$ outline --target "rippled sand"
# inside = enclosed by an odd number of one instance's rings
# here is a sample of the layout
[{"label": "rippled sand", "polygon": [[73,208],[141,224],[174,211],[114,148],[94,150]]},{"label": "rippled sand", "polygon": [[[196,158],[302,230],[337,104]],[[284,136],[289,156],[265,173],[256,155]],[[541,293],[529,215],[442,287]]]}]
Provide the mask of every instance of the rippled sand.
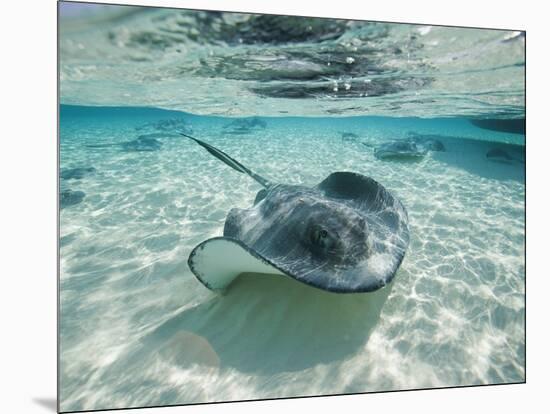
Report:
[{"label": "rippled sand", "polygon": [[[89,148],[85,145],[130,141],[140,134],[135,128],[160,116],[144,112],[127,118],[126,114],[61,118],[61,168],[93,166],[97,171],[79,180],[64,181],[62,187],[86,192],[82,203],[61,209],[60,349],[61,353],[61,410],[97,409],[463,385],[525,381],[524,219],[524,164],[491,162],[484,156],[493,143],[451,139],[445,142],[447,153],[434,153],[417,163],[381,162],[361,142],[377,143],[390,138],[404,138],[409,131],[483,139],[512,141],[514,136],[485,131],[457,121],[396,121],[381,118],[327,119],[267,119],[267,127],[245,135],[222,135],[225,119],[189,117],[195,135],[225,151],[261,175],[274,181],[315,185],[333,171],[354,171],[377,179],[403,201],[410,216],[411,244],[392,286],[372,294],[340,295],[321,291],[282,277],[242,275],[225,295],[217,295],[202,287],[185,263],[192,248],[202,240],[222,233],[225,216],[230,208],[250,206],[260,185],[227,167],[191,141],[176,137],[159,138],[163,148],[152,152],[123,152],[119,147]],[[342,141],[342,130],[358,134],[358,140]]]}]

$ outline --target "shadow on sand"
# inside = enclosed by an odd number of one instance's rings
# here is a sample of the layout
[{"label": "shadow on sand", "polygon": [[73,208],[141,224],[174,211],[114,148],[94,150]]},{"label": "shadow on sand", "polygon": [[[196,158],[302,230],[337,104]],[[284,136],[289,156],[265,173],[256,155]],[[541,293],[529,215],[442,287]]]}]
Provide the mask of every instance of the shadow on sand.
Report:
[{"label": "shadow on sand", "polygon": [[317,365],[343,359],[358,351],[367,341],[380,316],[381,310],[391,290],[391,286],[368,294],[338,294],[319,290],[280,276],[249,274],[239,277],[225,294],[181,313],[164,323],[143,339],[141,349],[137,352],[157,352],[172,363],[183,368],[196,364],[214,367],[232,367],[242,372],[268,374],[301,370]]}]

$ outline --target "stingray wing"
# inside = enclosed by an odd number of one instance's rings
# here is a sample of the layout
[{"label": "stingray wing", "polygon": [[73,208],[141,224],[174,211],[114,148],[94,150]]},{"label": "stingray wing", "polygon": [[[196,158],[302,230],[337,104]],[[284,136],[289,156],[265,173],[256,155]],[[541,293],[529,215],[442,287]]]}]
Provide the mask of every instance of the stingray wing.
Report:
[{"label": "stingray wing", "polygon": [[191,270],[203,285],[212,290],[223,290],[238,276],[243,273],[284,274],[270,262],[251,249],[241,241],[227,237],[216,237],[207,240],[196,246],[191,253],[188,260],[188,264]]}]

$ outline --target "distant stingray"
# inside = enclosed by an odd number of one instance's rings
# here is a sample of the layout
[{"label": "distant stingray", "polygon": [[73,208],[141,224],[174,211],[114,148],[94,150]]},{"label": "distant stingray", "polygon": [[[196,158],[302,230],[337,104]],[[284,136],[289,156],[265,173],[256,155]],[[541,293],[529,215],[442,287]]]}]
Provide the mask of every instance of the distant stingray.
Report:
[{"label": "distant stingray", "polygon": [[341,132],[341,138],[343,142],[348,141],[352,141],[352,142],[356,141],[359,137],[357,134],[349,132]]},{"label": "distant stingray", "polygon": [[508,152],[501,148],[491,148],[486,154],[486,158],[492,161],[508,163],[517,162],[522,163],[526,162],[520,158],[515,157],[509,154]]},{"label": "distant stingray", "polygon": [[241,119],[237,119],[223,126],[224,133],[229,134],[239,135],[248,134],[252,132],[256,131],[260,129],[265,129],[267,126],[267,122],[258,117],[251,117],[253,118]]},{"label": "distant stingray", "polygon": [[130,141],[119,143],[103,144],[87,145],[88,148],[97,148],[118,147],[126,152],[150,152],[160,150],[162,146],[162,143],[156,139],[145,136],[139,136],[137,139]]},{"label": "distant stingray", "polygon": [[60,178],[66,180],[75,179],[79,180],[83,178],[87,175],[92,174],[96,172],[96,169],[93,167],[76,167],[78,168],[73,168],[61,170],[60,174]]},{"label": "distant stingray", "polygon": [[376,147],[375,146],[374,153],[375,157],[381,160],[403,160],[416,161],[421,159],[426,155],[427,151],[423,148],[420,147],[413,142],[408,140],[397,140],[383,143]]},{"label": "distant stingray", "polygon": [[169,133],[165,132],[161,132],[157,133],[151,133],[143,134],[138,136],[138,139],[149,139],[154,138],[152,139],[163,138],[176,138],[174,137],[180,138],[180,135],[178,134]]},{"label": "distant stingray", "polygon": [[162,145],[161,142],[156,139],[140,136],[135,140],[127,142],[121,144],[123,151],[132,152],[155,151],[161,149]]},{"label": "distant stingray", "polygon": [[81,191],[75,191],[69,189],[61,191],[60,196],[60,207],[61,209],[81,203],[85,196],[85,193]]},{"label": "distant stingray", "polygon": [[439,139],[444,137],[437,135],[423,134],[409,133],[409,140],[422,150],[426,151],[445,152],[446,148]]},{"label": "distant stingray", "polygon": [[163,119],[154,122],[150,122],[135,128],[138,131],[148,130],[152,130],[164,132],[168,132],[172,131],[176,129],[185,133],[192,133],[193,129],[191,125],[183,118],[173,118],[171,119]]},{"label": "distant stingray", "polygon": [[241,173],[247,174],[264,187],[257,194],[253,206],[248,209],[231,209],[227,216],[222,237],[214,237],[201,243],[193,249],[188,260],[190,268],[197,278],[207,287],[214,290],[226,288],[240,273],[266,273],[285,275],[307,284],[325,290],[343,293],[375,291],[391,282],[404,257],[409,241],[408,215],[403,204],[380,184],[371,178],[353,172],[334,172],[315,187],[271,183],[215,147],[183,133],[214,156]]}]

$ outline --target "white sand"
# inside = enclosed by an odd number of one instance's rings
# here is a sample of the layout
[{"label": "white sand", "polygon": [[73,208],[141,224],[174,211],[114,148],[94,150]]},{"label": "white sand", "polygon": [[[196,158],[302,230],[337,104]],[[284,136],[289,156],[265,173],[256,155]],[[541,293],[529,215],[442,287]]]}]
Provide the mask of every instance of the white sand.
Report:
[{"label": "white sand", "polygon": [[[259,187],[254,181],[228,168],[194,143],[178,138],[164,138],[162,151],[148,153],[123,153],[115,149],[84,149],[82,144],[133,139],[135,123],[116,120],[65,121],[62,125],[62,167],[93,165],[98,173],[67,186],[87,193],[82,203],[61,211],[61,410],[93,409],[399,389],[524,381],[524,165],[491,163],[484,155],[489,145],[447,144],[449,152],[429,156],[417,164],[376,161],[371,150],[357,143],[342,143],[338,131],[346,130],[375,141],[404,136],[415,124],[388,127],[387,120],[285,120],[272,121],[265,131],[252,135],[220,137],[221,124],[207,119],[194,121],[195,135],[217,146],[263,176],[276,181],[314,185],[334,171],[345,170],[372,176],[401,198],[410,215],[411,245],[392,287],[372,295],[340,295],[323,292],[282,277],[241,277],[223,297],[207,291],[193,276],[186,263],[189,252],[199,241],[222,233],[224,218],[231,207],[249,207]],[[422,124],[425,132],[459,135],[477,134],[494,140],[494,133],[475,129],[450,130],[436,124]]]}]

